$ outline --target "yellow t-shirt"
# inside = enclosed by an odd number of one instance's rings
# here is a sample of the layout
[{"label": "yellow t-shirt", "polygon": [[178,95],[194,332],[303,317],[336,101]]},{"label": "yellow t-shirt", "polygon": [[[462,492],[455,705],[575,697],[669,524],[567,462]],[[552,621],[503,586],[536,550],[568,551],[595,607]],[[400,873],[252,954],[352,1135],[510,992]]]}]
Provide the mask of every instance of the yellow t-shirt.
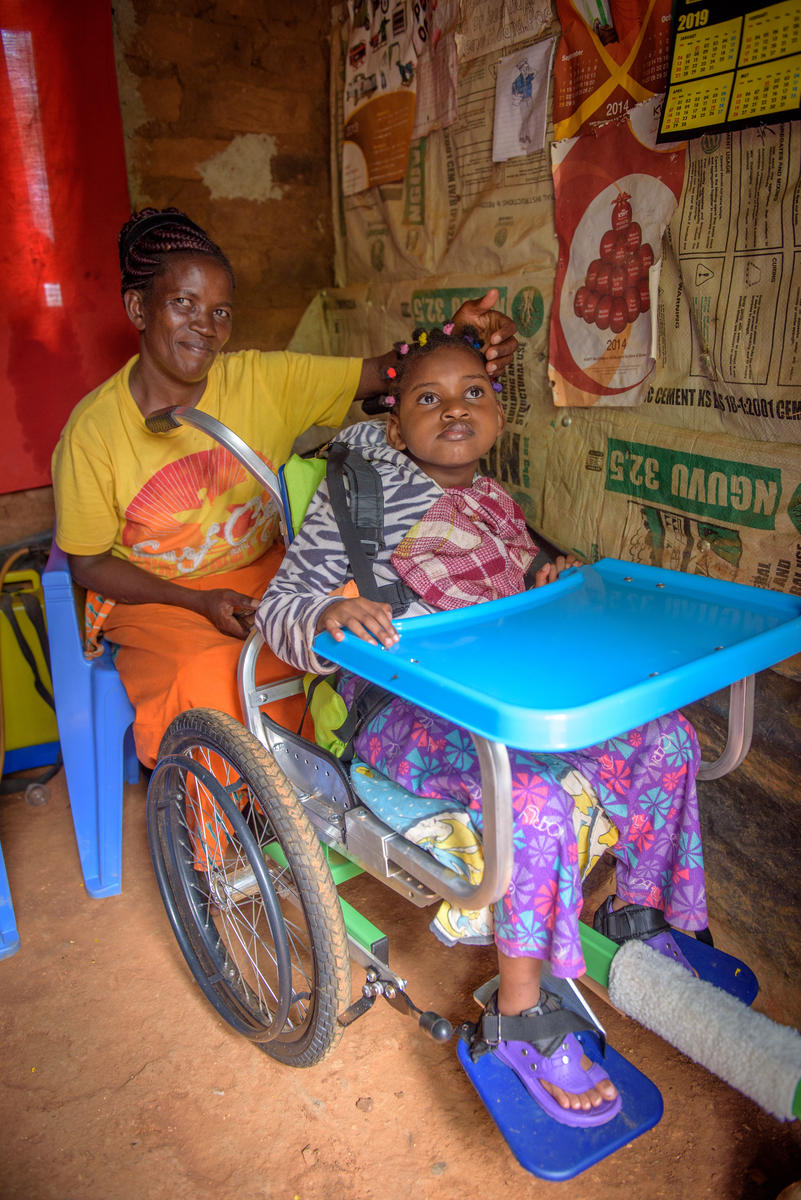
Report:
[{"label": "yellow t-shirt", "polygon": [[[83,556],[109,551],[158,576],[176,579],[232,570],[258,559],[274,538],[277,520],[269,497],[231,454],[201,431],[187,426],[161,434],[150,433],[130,391],[129,376],[136,357],[81,401],[72,412],[53,453],[52,468],[57,517],[57,542],[65,552]],[[219,356],[212,367],[198,410],[217,418],[239,435],[274,471],[287,460],[296,438],[314,423],[338,428],[354,398],[363,360],[248,350]]]}]

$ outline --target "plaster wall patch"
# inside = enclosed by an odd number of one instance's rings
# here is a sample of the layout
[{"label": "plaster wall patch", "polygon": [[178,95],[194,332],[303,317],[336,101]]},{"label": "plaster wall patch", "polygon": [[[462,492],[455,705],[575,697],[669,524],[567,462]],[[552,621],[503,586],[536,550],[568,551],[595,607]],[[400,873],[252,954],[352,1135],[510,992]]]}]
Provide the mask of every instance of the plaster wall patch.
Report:
[{"label": "plaster wall patch", "polygon": [[276,150],[275,138],[267,134],[248,133],[235,137],[224,150],[196,167],[213,199],[244,199],[260,202],[281,197],[282,189],[272,181],[271,162]]}]

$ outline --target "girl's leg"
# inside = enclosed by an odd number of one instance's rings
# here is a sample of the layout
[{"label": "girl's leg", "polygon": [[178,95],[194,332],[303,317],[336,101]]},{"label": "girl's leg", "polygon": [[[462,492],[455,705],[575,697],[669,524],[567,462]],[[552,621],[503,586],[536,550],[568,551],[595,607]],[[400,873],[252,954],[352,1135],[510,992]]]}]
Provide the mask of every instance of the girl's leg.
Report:
[{"label": "girl's leg", "polygon": [[[553,756],[537,757],[513,751],[509,753],[513,784],[515,854],[512,879],[506,896],[495,907],[495,937],[498,950],[500,984],[495,1002],[500,1015],[518,1016],[539,1005],[542,961],[548,958],[554,975],[571,978],[583,973],[584,965],[578,933],[578,915],[582,898],[577,865],[578,853],[572,820],[573,798],[560,784],[565,765]],[[371,721],[355,743],[358,755],[373,767],[418,794],[466,803],[479,832],[482,826],[480,771],[471,736],[445,721],[397,699]],[[542,1080],[542,1086],[562,1109],[585,1112],[617,1099],[617,1090],[597,1069],[587,1087],[572,1093]],[[588,1057],[577,1053],[582,1074],[593,1067]]]},{"label": "girl's leg", "polygon": [[498,1012],[503,1015],[517,1015],[537,1004],[539,1000],[542,960],[526,957],[509,957],[498,951],[499,969],[499,985],[497,995],[497,1004]]},{"label": "girl's leg", "polygon": [[[500,952],[510,957],[548,960],[556,977],[573,978],[585,971],[577,925],[582,897],[578,866],[578,851],[573,825],[573,798],[560,784],[566,768],[556,756],[537,756],[510,750],[514,817],[514,865],[508,894],[494,906],[495,940]],[[482,833],[481,780],[477,755],[469,733],[402,700],[394,700],[371,721],[355,742],[358,755],[368,764],[416,794],[466,804],[475,828]]]},{"label": "girl's leg", "polygon": [[701,754],[693,728],[682,714],[674,712],[600,745],[564,757],[576,760],[578,768],[590,779],[604,808],[621,834],[612,852],[617,858],[617,901],[638,904],[663,911],[669,923],[685,930],[703,929],[707,924],[706,897],[695,778]]}]

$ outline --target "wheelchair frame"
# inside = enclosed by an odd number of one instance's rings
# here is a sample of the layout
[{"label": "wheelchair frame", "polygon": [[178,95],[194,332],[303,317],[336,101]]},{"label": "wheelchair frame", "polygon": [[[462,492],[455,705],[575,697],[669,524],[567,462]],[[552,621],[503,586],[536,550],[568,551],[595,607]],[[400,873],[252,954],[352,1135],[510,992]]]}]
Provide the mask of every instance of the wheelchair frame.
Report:
[{"label": "wheelchair frame", "polygon": [[[239,661],[238,688],[247,728],[273,758],[292,785],[297,801],[326,851],[331,874],[336,886],[363,870],[421,908],[443,899],[457,906],[475,909],[494,903],[507,892],[512,869],[512,791],[507,747],[470,730],[480,763],[484,824],[484,874],[476,886],[437,862],[429,854],[388,827],[358,801],[351,789],[341,763],[322,749],[275,724],[262,711],[269,704],[303,691],[300,676],[262,687],[255,685],[255,665],[263,641],[255,629],[248,637]],[[390,968],[387,939],[375,926],[340,898],[351,958],[367,969],[362,1010],[381,994],[401,1009],[422,1016],[405,992],[406,982]],[[289,544],[286,499],[279,479],[241,439],[219,421],[193,408],[173,408],[148,416],[147,425],[156,433],[185,423],[197,427],[228,449],[269,493],[280,515],[282,537]],[[700,765],[699,780],[717,778],[739,766],[749,749],[753,724],[754,678],[750,676],[731,684],[728,736],[724,750],[716,760]],[[582,923],[580,929],[588,975],[602,993],[608,983],[609,967],[618,946]],[[437,1037],[449,1036],[450,1029],[429,1015],[420,1023]],[[344,1024],[360,1014],[356,1005],[340,1019]],[[281,1032],[273,1027],[263,1046],[270,1053],[270,1041]],[[252,893],[260,882],[249,876],[245,890]]]}]

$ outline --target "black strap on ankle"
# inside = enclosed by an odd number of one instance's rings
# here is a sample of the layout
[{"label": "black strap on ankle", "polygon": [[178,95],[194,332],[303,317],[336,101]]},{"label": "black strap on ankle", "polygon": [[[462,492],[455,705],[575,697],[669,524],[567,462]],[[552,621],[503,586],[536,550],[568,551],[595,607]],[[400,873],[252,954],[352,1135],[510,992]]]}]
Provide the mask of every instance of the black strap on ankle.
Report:
[{"label": "black strap on ankle", "polygon": [[593,925],[596,930],[618,944],[634,939],[647,940],[662,932],[671,930],[662,911],[641,905],[629,904],[618,910],[609,911],[609,900],[594,915]]},{"label": "black strap on ankle", "polygon": [[587,1030],[598,1033],[597,1029],[587,1020],[571,1010],[560,1008],[550,1012],[511,1016],[485,1011],[481,1024],[481,1038],[492,1047],[502,1041],[519,1041],[531,1043],[542,1054],[549,1057],[568,1034]]}]

